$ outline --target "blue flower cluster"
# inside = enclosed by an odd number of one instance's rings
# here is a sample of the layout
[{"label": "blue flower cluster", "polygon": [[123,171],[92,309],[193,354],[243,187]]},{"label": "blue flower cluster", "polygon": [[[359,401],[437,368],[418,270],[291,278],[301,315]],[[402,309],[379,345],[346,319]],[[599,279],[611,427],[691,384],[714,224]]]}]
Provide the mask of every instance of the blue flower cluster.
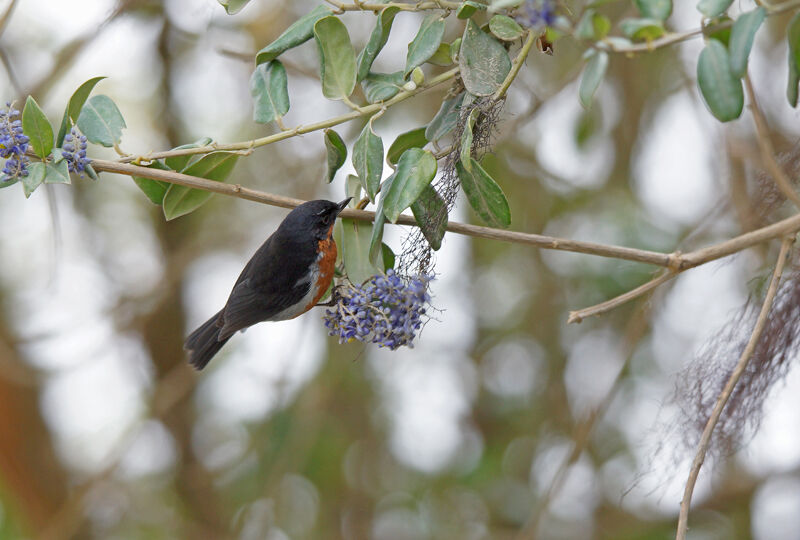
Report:
[{"label": "blue flower cluster", "polygon": [[75,173],[82,173],[91,160],[86,156],[87,144],[87,138],[78,131],[76,127],[73,127],[70,133],[64,136],[64,143],[62,147],[62,155],[68,164],[69,171]]},{"label": "blue flower cluster", "polygon": [[526,27],[535,29],[542,30],[547,26],[552,26],[555,20],[555,7],[552,0],[527,0],[522,7],[521,12],[517,17],[518,22]]},{"label": "blue flower cluster", "polygon": [[330,335],[338,337],[340,344],[354,339],[364,342],[370,342],[394,350],[401,346],[413,347],[412,342],[422,325],[422,317],[425,313],[424,305],[430,302],[430,296],[427,291],[428,284],[434,276],[422,275],[406,280],[390,269],[384,274],[375,275],[360,286],[349,285],[337,287],[336,294],[337,302],[332,309],[327,310],[324,319]]},{"label": "blue flower cluster", "polygon": [[7,159],[2,172],[4,182],[20,178],[28,175],[27,166],[29,159],[25,154],[28,148],[29,138],[23,134],[22,122],[18,117],[20,112],[12,107],[12,103],[6,102],[6,110],[0,110],[0,157]]}]

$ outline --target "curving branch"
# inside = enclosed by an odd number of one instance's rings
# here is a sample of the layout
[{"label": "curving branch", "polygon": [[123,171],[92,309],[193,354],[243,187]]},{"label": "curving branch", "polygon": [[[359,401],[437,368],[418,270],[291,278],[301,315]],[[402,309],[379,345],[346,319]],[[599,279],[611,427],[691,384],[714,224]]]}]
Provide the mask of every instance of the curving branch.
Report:
[{"label": "curving branch", "polygon": [[751,336],[738,362],[719,396],[702,434],[686,485],[680,509],[676,540],[685,540],[688,527],[688,516],[694,487],[709,447],[714,429],[737,383],[744,372],[767,322],[767,318],[777,292],[782,273],[792,245],[794,241],[794,236],[787,236],[783,240],[766,296]]},{"label": "curving branch", "polygon": [[152,152],[146,155],[136,156],[129,155],[118,159],[119,163],[148,163],[162,158],[210,153],[216,151],[250,151],[255,148],[267,145],[300,135],[328,128],[359,118],[373,115],[409,98],[422,93],[454,78],[458,75],[460,68],[456,67],[432,78],[425,84],[414,89],[402,91],[389,100],[357,108],[350,112],[342,115],[308,125],[302,125],[289,129],[285,129],[275,134],[256,139],[233,143],[212,143],[201,147],[156,152]]}]

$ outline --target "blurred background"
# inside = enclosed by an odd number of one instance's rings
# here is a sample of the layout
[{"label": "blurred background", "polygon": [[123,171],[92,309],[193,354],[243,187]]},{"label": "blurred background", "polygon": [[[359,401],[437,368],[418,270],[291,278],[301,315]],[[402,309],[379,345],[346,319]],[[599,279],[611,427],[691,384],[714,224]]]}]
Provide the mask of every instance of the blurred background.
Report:
[{"label": "blurred background", "polygon": [[[196,374],[186,363],[182,345],[185,334],[221,307],[242,266],[286,214],[286,210],[217,195],[200,210],[168,223],[128,177],[104,173],[98,182],[84,179],[39,190],[27,201],[17,185],[0,194],[0,538],[476,539],[493,538],[672,538],[691,453],[665,456],[658,448],[681,446],[670,398],[677,374],[770,272],[776,246],[763,247],[684,273],[649,299],[568,327],[566,314],[629,290],[655,275],[647,265],[449,235],[437,255],[433,320],[424,329],[415,348],[391,352],[360,344],[339,345],[325,334],[320,308],[290,322],[259,325],[233,338],[207,370]],[[695,65],[702,38],[633,58],[614,56],[592,111],[583,111],[576,97],[582,47],[566,38],[556,43],[554,56],[532,53],[509,94],[489,168],[512,204],[512,229],[663,251],[687,250],[734,236],[783,215],[751,212],[761,172],[750,114],[724,127],[708,114],[695,86]],[[215,0],[27,1],[19,2],[0,39],[2,97],[19,103],[30,92],[56,122],[74,88],[91,76],[106,75],[95,92],[111,95],[128,121],[121,148],[133,154],[162,150],[206,136],[228,143],[262,136],[274,129],[253,123],[248,83],[255,53],[318,2],[254,0],[238,15],[228,16]],[[800,526],[800,371],[796,367],[771,392],[760,431],[729,459],[706,464],[695,495],[690,538],[797,539]],[[230,182],[297,198],[343,198],[348,163],[328,186],[321,131],[265,147],[239,160]],[[768,18],[756,41],[749,69],[779,151],[792,151],[799,131],[798,113],[785,103],[787,15]],[[285,53],[292,107],[284,121],[289,127],[344,113],[345,105],[324,100],[319,87],[316,47],[309,43]],[[384,141],[431,120],[441,102],[444,86],[389,110],[375,126]],[[401,12],[375,68],[399,70],[422,15]],[[693,3],[677,2],[667,27],[683,31],[700,25]],[[358,51],[375,22],[369,13],[343,15]],[[603,8],[616,19],[633,10],[629,2],[615,1]],[[407,229],[389,226],[388,241],[397,252]],[[479,223],[462,200],[451,219]],[[338,129],[350,146],[362,127],[353,122]],[[456,38],[462,26],[450,17],[446,39]],[[116,158],[92,146],[89,157]],[[733,10],[754,7],[745,0]]]}]

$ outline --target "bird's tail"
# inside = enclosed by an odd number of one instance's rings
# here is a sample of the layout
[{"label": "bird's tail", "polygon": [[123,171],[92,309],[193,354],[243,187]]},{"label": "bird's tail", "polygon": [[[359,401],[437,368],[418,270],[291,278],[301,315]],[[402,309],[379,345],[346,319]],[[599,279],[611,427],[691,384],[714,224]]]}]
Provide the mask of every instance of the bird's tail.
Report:
[{"label": "bird's tail", "polygon": [[189,363],[199,370],[203,369],[227,341],[230,337],[219,339],[219,335],[221,328],[218,324],[218,322],[222,312],[218,312],[189,335],[184,343],[184,347],[189,353]]}]

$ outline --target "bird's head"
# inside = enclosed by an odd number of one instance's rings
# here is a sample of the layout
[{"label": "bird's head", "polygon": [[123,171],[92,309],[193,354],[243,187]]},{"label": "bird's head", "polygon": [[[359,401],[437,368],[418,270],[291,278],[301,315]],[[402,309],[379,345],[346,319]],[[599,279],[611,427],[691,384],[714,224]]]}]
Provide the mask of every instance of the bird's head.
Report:
[{"label": "bird's head", "polygon": [[326,200],[313,200],[302,204],[291,211],[284,220],[280,228],[284,228],[296,231],[301,230],[305,230],[311,232],[316,239],[323,240],[329,238],[336,218],[353,197],[349,197],[338,203]]}]

